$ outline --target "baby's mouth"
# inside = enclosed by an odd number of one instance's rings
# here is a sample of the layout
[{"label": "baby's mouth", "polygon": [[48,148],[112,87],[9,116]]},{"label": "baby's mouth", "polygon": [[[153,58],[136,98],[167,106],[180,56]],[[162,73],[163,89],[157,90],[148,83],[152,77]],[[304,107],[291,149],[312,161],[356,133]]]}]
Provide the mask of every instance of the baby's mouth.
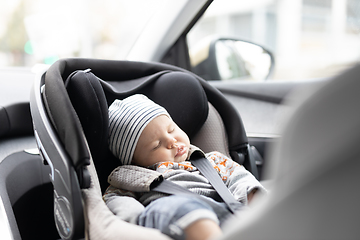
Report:
[{"label": "baby's mouth", "polygon": [[179,145],[177,149],[177,153],[176,153],[175,157],[179,157],[185,154],[186,154],[187,150],[187,147],[184,145]]}]

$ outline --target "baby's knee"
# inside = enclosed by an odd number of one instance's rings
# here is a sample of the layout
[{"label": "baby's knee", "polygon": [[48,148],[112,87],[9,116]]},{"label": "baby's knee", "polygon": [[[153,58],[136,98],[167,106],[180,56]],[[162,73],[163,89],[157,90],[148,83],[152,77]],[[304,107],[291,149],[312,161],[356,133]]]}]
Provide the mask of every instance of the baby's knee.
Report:
[{"label": "baby's knee", "polygon": [[184,230],[185,232],[186,240],[197,240],[212,239],[218,237],[222,234],[222,232],[218,224],[212,220],[208,219],[202,219],[195,222],[190,225]]}]

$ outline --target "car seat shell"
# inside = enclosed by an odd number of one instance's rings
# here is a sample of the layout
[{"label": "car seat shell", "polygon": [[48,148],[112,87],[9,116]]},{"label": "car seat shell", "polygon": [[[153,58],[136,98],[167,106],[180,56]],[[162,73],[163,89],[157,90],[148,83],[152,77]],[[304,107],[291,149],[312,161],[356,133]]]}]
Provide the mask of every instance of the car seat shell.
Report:
[{"label": "car seat shell", "polygon": [[[34,125],[35,137],[41,154],[51,167],[51,180],[54,186],[54,208],[56,222],[59,233],[63,239],[76,239],[84,237],[84,233],[90,234],[90,238],[97,239],[101,236],[106,237],[101,232],[108,228],[110,232],[122,229],[134,228],[135,235],[122,233],[125,239],[135,237],[146,240],[148,236],[157,236],[157,239],[166,239],[166,236],[156,231],[128,224],[112,215],[101,198],[101,193],[104,189],[104,182],[99,182],[98,173],[103,180],[109,169],[113,168],[112,164],[119,164],[115,161],[104,170],[99,171],[99,157],[108,150],[100,151],[101,154],[92,155],[92,145],[89,141],[88,129],[84,129],[83,120],[88,116],[76,113],[80,110],[74,103],[76,98],[69,88],[74,85],[68,82],[74,71],[90,69],[97,76],[105,95],[107,104],[111,103],[115,98],[123,98],[138,91],[145,93],[165,105],[177,104],[175,97],[173,101],[167,101],[168,96],[176,96],[178,89],[188,90],[185,78],[176,82],[174,89],[167,90],[160,85],[155,88],[148,87],[152,84],[156,86],[157,82],[152,80],[153,75],[162,80],[172,74],[179,78],[186,75],[190,77],[201,94],[193,94],[189,96],[187,107],[193,102],[209,101],[209,104],[201,105],[203,110],[199,111],[201,121],[197,124],[191,124],[191,117],[197,114],[196,107],[188,120],[183,112],[178,114],[169,110],[175,121],[188,122],[183,127],[190,136],[195,138],[196,134],[203,123],[210,119],[222,122],[225,131],[218,131],[216,136],[226,137],[227,141],[220,139],[220,149],[228,149],[225,153],[230,155],[235,161],[247,151],[247,139],[243,125],[237,112],[221,93],[206,82],[195,75],[179,68],[164,64],[86,59],[64,59],[55,63],[40,79],[36,79],[31,97],[31,109]],[[95,99],[101,99],[101,91],[95,90]],[[207,118],[206,114],[210,105],[211,118]],[[91,83],[92,87],[99,88],[98,84]],[[122,84],[127,80],[132,80],[130,84]],[[109,239],[114,236],[109,233]],[[205,110],[206,115],[201,116]],[[108,220],[115,221],[110,224]],[[106,110],[101,113],[106,114]],[[202,141],[197,141],[200,145]],[[80,86],[79,91],[83,90]]]}]

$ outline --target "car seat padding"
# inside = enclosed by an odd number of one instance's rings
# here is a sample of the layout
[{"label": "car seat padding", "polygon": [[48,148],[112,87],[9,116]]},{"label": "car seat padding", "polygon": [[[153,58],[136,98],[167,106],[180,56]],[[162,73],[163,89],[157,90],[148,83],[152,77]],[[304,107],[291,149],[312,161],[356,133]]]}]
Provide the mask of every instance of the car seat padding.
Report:
[{"label": "car seat padding", "polygon": [[[93,159],[97,161],[104,160],[104,161],[108,158],[109,154],[107,150],[109,117],[108,116],[108,106],[103,89],[97,77],[91,73],[84,71],[76,71],[68,77],[65,84],[69,97],[80,121]],[[106,174],[118,165],[112,161],[107,161],[110,163],[102,164],[97,164],[96,167],[100,177],[106,179]],[[106,189],[107,185],[106,181],[100,181],[101,187],[102,189]]]},{"label": "car seat padding", "polygon": [[89,164],[90,158],[87,143],[83,141],[83,133],[80,121],[79,120],[67,93],[62,76],[63,71],[66,65],[65,62],[60,61],[53,64],[53,68],[51,68],[47,71],[45,79],[45,96],[44,100],[47,105],[47,110],[56,130],[58,135],[71,159],[74,166],[77,169]]}]

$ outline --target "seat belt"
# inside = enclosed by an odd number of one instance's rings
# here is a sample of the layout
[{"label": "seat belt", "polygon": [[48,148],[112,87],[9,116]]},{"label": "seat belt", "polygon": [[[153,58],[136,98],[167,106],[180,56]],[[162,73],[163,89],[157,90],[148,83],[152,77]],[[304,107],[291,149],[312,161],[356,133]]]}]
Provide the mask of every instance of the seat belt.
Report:
[{"label": "seat belt", "polygon": [[241,152],[236,151],[239,157],[238,163],[241,165],[242,165],[253,174],[256,179],[259,180],[259,175],[257,166],[257,162],[261,165],[263,161],[261,156],[257,149],[253,146],[250,146],[248,143],[246,146],[245,152],[243,151],[239,151]]},{"label": "seat belt", "polygon": [[214,188],[226,204],[232,213],[236,212],[236,211],[242,207],[243,207],[243,204],[237,201],[226,186],[222,179],[220,177],[216,170],[213,167],[207,158],[206,158],[201,154],[199,154],[193,153],[190,158],[190,160],[195,167],[208,179],[210,183]]},{"label": "seat belt", "polygon": [[[245,205],[237,201],[226,186],[222,180],[219,175],[208,160],[201,154],[196,154],[196,152],[191,155],[190,160],[195,167],[208,179],[210,183],[217,192],[227,206],[229,211],[232,213],[234,213]],[[191,191],[179,185],[167,180],[163,180],[156,185],[152,190],[164,193],[171,194],[180,194],[194,196],[199,197],[203,200],[206,199],[209,205],[214,206],[215,203],[206,198],[202,197],[202,196]]]},{"label": "seat belt", "polygon": [[250,172],[252,173],[257,180],[259,180],[259,175],[256,163],[256,158],[261,158],[260,154],[259,153],[255,147],[248,144],[247,146],[248,150],[248,156]]},{"label": "seat belt", "polygon": [[165,179],[162,180],[155,185],[151,187],[151,190],[172,195],[181,195],[193,197],[205,202],[214,209],[216,209],[219,213],[219,211],[223,211],[222,215],[223,214],[234,213],[230,208],[223,208],[218,205],[215,200],[213,200],[210,198],[200,195],[189,190],[177,184]]}]

